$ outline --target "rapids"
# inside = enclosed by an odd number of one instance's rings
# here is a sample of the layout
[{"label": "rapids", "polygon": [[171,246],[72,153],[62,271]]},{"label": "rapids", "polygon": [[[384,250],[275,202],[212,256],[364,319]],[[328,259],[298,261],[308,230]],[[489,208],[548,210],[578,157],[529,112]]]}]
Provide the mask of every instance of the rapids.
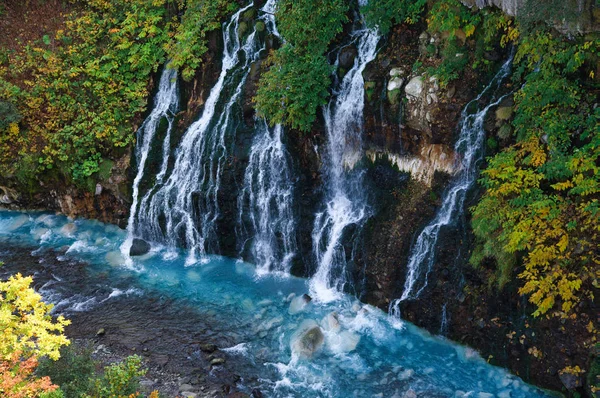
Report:
[{"label": "rapids", "polygon": [[[21,264],[21,269],[34,276],[38,289],[45,299],[55,304],[55,312],[71,315],[118,304],[125,299],[133,312],[136,301],[148,305],[149,297],[159,297],[172,303],[182,317],[178,333],[194,335],[210,313],[213,329],[223,334],[219,348],[240,378],[237,387],[246,392],[258,387],[267,397],[402,397],[411,390],[425,397],[543,397],[543,393],[502,369],[489,365],[473,350],[429,334],[409,323],[400,321],[345,294],[328,303],[312,301],[307,304],[301,296],[309,291],[309,281],[300,278],[269,274],[259,275],[254,265],[219,256],[207,256],[204,261],[185,265],[190,253],[182,249],[173,254],[173,249],[155,247],[149,254],[126,261],[119,249],[127,237],[127,232],[114,226],[81,219],[71,220],[63,216],[45,213],[0,211],[0,261],[8,259],[17,248],[32,253],[29,266]],[[297,354],[298,336],[307,324],[320,327],[323,334],[323,346],[309,358]],[[156,311],[142,314],[147,322],[167,315]],[[73,273],[74,261],[88,263],[78,269],[78,278],[68,277]],[[1,270],[2,276],[15,271],[14,264],[7,263]],[[49,268],[47,257],[54,257],[59,265]]]}]

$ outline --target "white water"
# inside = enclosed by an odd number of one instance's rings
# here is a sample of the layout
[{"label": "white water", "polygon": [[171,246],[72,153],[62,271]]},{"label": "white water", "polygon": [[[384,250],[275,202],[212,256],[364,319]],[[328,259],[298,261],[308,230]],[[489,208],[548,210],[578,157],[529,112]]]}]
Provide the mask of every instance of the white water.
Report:
[{"label": "white water", "polygon": [[174,117],[179,105],[177,79],[177,73],[175,70],[165,67],[162,73],[159,84],[159,88],[154,101],[154,107],[137,132],[137,142],[135,151],[137,172],[132,185],[132,203],[127,228],[128,236],[121,248],[123,254],[127,259],[135,233],[139,230],[139,226],[136,222],[136,218],[138,207],[139,185],[144,175],[145,166],[156,133],[162,120],[165,119],[167,123],[167,132],[164,140],[166,151],[163,149],[163,170],[168,160],[168,153],[171,130],[172,130]]},{"label": "white water", "polygon": [[[282,141],[284,130],[280,124],[270,129],[265,120],[257,119],[255,123],[255,136],[249,154],[249,160],[244,177],[244,184],[238,198],[238,215],[237,236],[240,243],[240,256],[256,264],[258,273],[279,272],[289,274],[292,260],[296,251],[296,237],[295,232],[296,224],[293,211],[293,184],[291,168],[291,160]],[[265,13],[261,18],[268,26],[269,30],[275,37],[280,37],[275,24],[275,1],[268,1],[262,9]]]},{"label": "white water", "polygon": [[[407,267],[407,274],[402,295],[399,299],[393,301],[390,306],[390,314],[397,316],[399,312],[399,303],[405,300],[417,298],[426,287],[428,282],[428,277],[433,265],[435,257],[435,250],[440,231],[444,227],[452,224],[463,211],[466,194],[474,182],[478,173],[477,164],[482,156],[482,149],[485,137],[484,120],[489,110],[499,104],[503,97],[497,98],[496,91],[502,82],[510,73],[512,61],[512,56],[504,65],[480,95],[466,106],[461,117],[459,138],[455,146],[455,152],[462,154],[460,169],[445,193],[441,206],[433,220],[429,223],[419,235],[412,249]],[[482,97],[491,92],[492,99],[488,105],[480,109],[479,102]],[[478,105],[477,112],[469,114],[469,108],[473,105]]]},{"label": "white water", "polygon": [[241,257],[247,252],[250,260],[257,265],[258,274],[276,271],[277,272],[289,273],[292,259],[296,250],[295,228],[296,224],[293,212],[293,182],[290,167],[291,161],[282,141],[283,128],[280,124],[271,129],[264,120],[257,120],[254,141],[250,150],[249,162],[245,172],[244,184],[238,199],[238,238],[242,243],[240,251]]},{"label": "white water", "polygon": [[[139,227],[139,233],[148,240],[165,244],[171,247],[182,245],[189,249],[188,264],[196,262],[198,255],[203,256],[209,251],[219,252],[216,222],[219,216],[218,196],[221,184],[221,176],[230,154],[230,147],[241,110],[239,103],[252,62],[256,60],[264,46],[260,46],[256,31],[252,32],[242,44],[237,34],[241,15],[253,5],[251,4],[237,11],[228,23],[223,26],[224,49],[221,72],[206,101],[200,118],[189,127],[175,153],[175,162],[172,170],[168,176],[168,162],[164,163],[155,185],[141,201],[136,223]],[[273,29],[272,16],[265,14],[262,18],[266,23],[267,29]],[[263,7],[263,11],[271,12],[275,1],[271,0]]]},{"label": "white water", "polygon": [[358,55],[352,68],[347,72],[329,104],[323,109],[327,133],[328,145],[325,163],[326,180],[325,209],[317,214],[312,232],[313,250],[317,266],[317,270],[310,283],[311,294],[319,301],[328,302],[338,298],[346,282],[347,254],[343,246],[344,236],[352,225],[361,226],[369,213],[362,185],[362,172],[354,168],[364,155],[362,144],[364,97],[364,82],[362,74],[367,64],[376,57],[379,38],[377,31],[363,28],[352,33],[357,44]]}]

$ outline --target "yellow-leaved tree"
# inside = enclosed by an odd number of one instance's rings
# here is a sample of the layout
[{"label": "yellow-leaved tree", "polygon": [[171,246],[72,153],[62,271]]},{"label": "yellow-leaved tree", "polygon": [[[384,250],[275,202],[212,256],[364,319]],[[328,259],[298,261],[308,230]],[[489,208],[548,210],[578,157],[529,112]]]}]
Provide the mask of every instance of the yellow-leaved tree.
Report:
[{"label": "yellow-leaved tree", "polygon": [[32,278],[16,274],[0,284],[0,395],[14,397],[37,397],[56,390],[57,386],[52,384],[49,378],[45,377],[36,379],[33,375],[39,357],[46,356],[56,361],[60,356],[60,348],[70,343],[67,337],[63,335],[64,329],[70,322],[60,315],[55,319],[50,315],[53,305],[42,302],[42,297],[31,288]]}]

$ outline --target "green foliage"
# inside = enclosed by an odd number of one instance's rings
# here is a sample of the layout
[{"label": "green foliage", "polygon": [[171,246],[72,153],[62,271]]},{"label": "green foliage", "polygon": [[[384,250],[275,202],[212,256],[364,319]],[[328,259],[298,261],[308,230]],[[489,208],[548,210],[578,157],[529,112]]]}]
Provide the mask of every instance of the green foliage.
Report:
[{"label": "green foliage", "polygon": [[207,36],[208,32],[221,28],[221,21],[224,17],[238,8],[238,4],[230,0],[186,0],[186,11],[182,18],[181,24],[176,28],[174,39],[168,46],[168,54],[171,61],[171,68],[181,69],[182,77],[188,81],[192,79],[197,68],[201,65],[202,57],[208,50],[207,43]]},{"label": "green foliage", "polygon": [[271,123],[284,123],[292,127],[305,131],[309,131],[316,118],[316,108],[326,102],[332,69],[323,55],[314,55],[298,52],[288,44],[272,54],[267,61],[271,66],[269,70],[263,74],[255,99],[258,114],[269,119]]},{"label": "green foliage", "polygon": [[442,62],[435,67],[431,67],[427,69],[427,73],[432,76],[436,76],[441,85],[444,87],[450,82],[458,79],[461,74],[470,62],[470,58],[468,53],[464,47],[460,45],[457,38],[453,37],[448,40],[442,49],[441,54],[442,58]]},{"label": "green foliage", "polygon": [[[457,80],[470,64],[474,69],[491,64],[483,57],[484,52],[490,50],[499,43],[503,46],[509,42],[514,41],[518,38],[519,32],[515,27],[512,20],[499,10],[486,8],[482,10],[470,9],[457,0],[441,0],[434,3],[427,17],[428,29],[431,33],[438,34],[442,37],[441,60],[435,66],[428,68],[428,74],[437,76],[441,85],[445,86],[452,81]],[[473,40],[474,44],[469,44],[468,40]]]},{"label": "green foliage", "polygon": [[0,129],[8,129],[9,125],[13,123],[17,123],[21,120],[21,116],[17,108],[13,103],[5,101],[0,101]]},{"label": "green foliage", "polygon": [[367,25],[377,27],[382,34],[387,34],[394,24],[408,23],[411,24],[416,23],[422,13],[427,2],[426,0],[371,0],[366,6],[362,7],[362,12],[365,18]]},{"label": "green foliage", "polygon": [[327,49],[329,44],[342,30],[342,24],[347,20],[346,13],[348,9],[347,3],[342,0],[280,0],[277,5],[276,16],[280,33],[291,45],[305,53],[316,55],[324,53]]},{"label": "green foliage", "polygon": [[474,33],[476,28],[481,22],[482,17],[481,14],[470,9],[457,0],[442,0],[434,3],[427,18],[428,25],[428,29],[433,32],[447,32],[450,37],[455,37],[458,30],[463,30],[467,38]]},{"label": "green foliage", "polygon": [[139,389],[139,377],[146,375],[146,370],[142,368],[141,361],[141,357],[134,355],[126,358],[123,362],[107,366],[104,370],[104,375],[100,378],[94,380],[92,384],[91,393],[83,396],[90,398],[101,398],[126,397],[136,393]]},{"label": "green foliage", "polygon": [[534,316],[542,315],[555,308],[560,315],[569,314],[578,302],[586,298],[592,299],[594,286],[598,286],[598,270],[600,255],[597,249],[600,245],[600,131],[599,127],[600,110],[591,108],[595,96],[578,77],[587,75],[591,65],[586,66],[586,61],[595,59],[600,48],[600,43],[589,42],[571,43],[556,38],[547,32],[539,31],[522,38],[515,60],[519,76],[523,76],[526,83],[515,94],[515,116],[513,121],[516,143],[490,159],[480,182],[487,189],[481,200],[473,209],[473,228],[480,245],[473,254],[471,262],[478,265],[485,257],[497,259],[500,286],[510,279],[514,263],[517,258],[524,265],[517,277],[523,282],[519,293],[527,295],[536,308]]},{"label": "green foliage", "polygon": [[91,359],[92,350],[91,346],[82,348],[74,346],[70,346],[62,349],[59,361],[53,361],[46,359],[42,359],[39,364],[36,373],[40,376],[48,376],[56,384],[60,386],[65,398],[78,398],[89,392],[92,386],[92,380],[95,375],[96,363]]},{"label": "green foliage", "polygon": [[[65,28],[52,35],[48,34],[12,53],[3,53],[7,59],[0,67],[0,173],[8,175],[20,174],[27,182],[47,178],[65,178],[82,187],[89,185],[90,179],[104,178],[101,161],[116,156],[135,139],[134,126],[147,104],[150,77],[166,59],[172,59],[172,66],[181,69],[184,77],[190,79],[207,49],[207,32],[220,28],[222,18],[237,7],[237,3],[229,0],[208,1],[202,0],[180,0],[176,4],[169,0],[73,0],[76,11],[66,16]],[[173,15],[177,6],[185,11],[180,25]],[[24,162],[27,166],[25,174],[19,170]]]},{"label": "green foliage", "polygon": [[281,123],[307,132],[315,120],[318,107],[326,103],[328,95],[327,89],[331,84],[330,74],[332,70],[324,54],[330,43],[342,29],[342,23],[346,21],[347,3],[341,0],[320,0],[316,2],[311,0],[281,0],[277,6],[276,15],[279,29],[286,42],[283,47],[271,53],[266,63],[270,68],[261,77],[254,100],[257,112],[261,116],[267,118],[271,124]]}]

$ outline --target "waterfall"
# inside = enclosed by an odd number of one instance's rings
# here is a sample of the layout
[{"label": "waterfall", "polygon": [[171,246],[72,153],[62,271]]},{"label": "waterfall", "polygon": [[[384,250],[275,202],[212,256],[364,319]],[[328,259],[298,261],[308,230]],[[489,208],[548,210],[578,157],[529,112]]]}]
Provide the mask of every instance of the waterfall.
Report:
[{"label": "waterfall", "polygon": [[160,79],[159,86],[154,102],[154,107],[137,132],[135,153],[137,171],[132,186],[132,202],[127,229],[128,236],[121,248],[124,257],[128,258],[130,250],[135,234],[139,232],[136,228],[137,225],[135,221],[138,208],[139,185],[144,175],[145,166],[150,152],[155,135],[162,121],[166,120],[167,124],[166,135],[164,140],[163,157],[163,170],[168,160],[168,153],[170,136],[173,125],[174,116],[178,108],[177,72],[165,66]]},{"label": "waterfall", "polygon": [[[198,255],[202,256],[207,252],[219,252],[216,222],[219,216],[218,196],[221,183],[221,176],[230,156],[230,148],[241,113],[240,102],[244,86],[252,63],[257,60],[264,46],[260,44],[256,29],[242,42],[238,36],[241,15],[253,5],[249,4],[235,13],[229,21],[223,25],[223,35],[224,49],[220,74],[207,99],[200,117],[186,131],[174,154],[175,160],[172,166],[165,162],[156,179],[155,185],[140,202],[139,211],[133,222],[135,231],[146,239],[172,247],[182,245],[189,249],[188,263],[196,263]],[[269,31],[275,33],[271,14],[260,16]],[[272,12],[274,0],[269,0],[262,9],[268,13]],[[168,150],[166,141],[164,151]]]},{"label": "waterfall", "polygon": [[363,156],[362,140],[364,97],[364,82],[362,74],[367,64],[376,57],[379,38],[378,31],[362,27],[351,34],[358,47],[358,53],[353,66],[347,73],[335,91],[331,101],[323,110],[328,143],[324,164],[326,189],[324,209],[316,214],[312,235],[314,256],[318,268],[310,283],[311,294],[320,300],[325,302],[335,300],[346,284],[346,254],[343,244],[348,227],[354,225],[361,226],[369,212],[362,182],[363,173],[356,166]]},{"label": "waterfall", "polygon": [[[295,230],[296,226],[293,210],[293,185],[290,159],[282,140],[284,130],[280,124],[270,129],[265,120],[258,118],[255,122],[255,135],[250,151],[248,165],[245,172],[243,185],[238,198],[238,224],[236,229],[239,246],[240,256],[251,260],[256,264],[259,274],[276,271],[289,274],[291,263],[297,249]],[[269,27],[269,31],[276,37],[280,37],[275,24],[275,1],[269,1],[263,8],[264,14],[262,18]]]},{"label": "waterfall", "polygon": [[[485,135],[483,124],[488,111],[500,103],[505,96],[498,97],[497,92],[502,82],[510,73],[512,61],[512,55],[488,85],[477,98],[472,101],[464,108],[459,125],[459,137],[454,147],[456,152],[462,154],[460,169],[451,182],[449,187],[444,194],[442,203],[434,218],[422,231],[411,249],[404,289],[400,299],[394,300],[390,306],[390,314],[399,314],[399,303],[405,300],[417,298],[427,285],[429,272],[431,272],[435,256],[435,250],[441,228],[453,224],[464,210],[464,204],[467,192],[476,179],[478,173],[477,164],[482,156],[482,151]],[[491,99],[487,106],[481,108],[479,102],[481,98],[491,92]],[[476,106],[476,112],[469,114],[469,110],[472,106]]]},{"label": "waterfall", "polygon": [[270,129],[265,120],[256,120],[256,134],[250,151],[249,162],[245,172],[244,184],[238,199],[238,240],[242,242],[240,250],[241,257],[246,252],[257,266],[259,274],[274,271],[289,273],[292,259],[296,250],[295,229],[296,225],[292,208],[293,192],[293,184],[290,166],[291,161],[282,141],[283,128],[280,124]]}]

